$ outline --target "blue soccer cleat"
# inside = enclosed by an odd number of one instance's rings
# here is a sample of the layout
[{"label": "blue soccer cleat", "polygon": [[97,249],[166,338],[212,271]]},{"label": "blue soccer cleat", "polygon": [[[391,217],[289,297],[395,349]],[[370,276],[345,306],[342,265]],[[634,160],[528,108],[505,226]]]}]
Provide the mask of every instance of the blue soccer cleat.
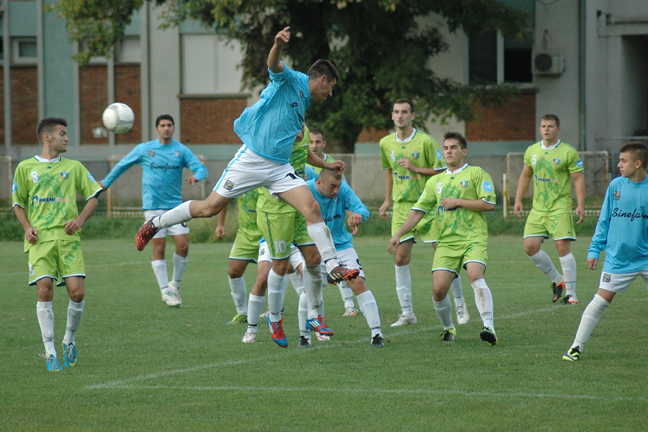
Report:
[{"label": "blue soccer cleat", "polygon": [[63,368],[60,364],[58,358],[53,355],[43,354],[40,355],[46,359],[46,364],[47,370],[51,372],[56,372],[61,371],[64,369]]},{"label": "blue soccer cleat", "polygon": [[70,368],[75,366],[77,361],[77,357],[76,344],[72,343],[68,344],[63,343],[64,354],[63,359],[63,363],[65,367]]},{"label": "blue soccer cleat", "polygon": [[322,317],[318,316],[318,318],[308,319],[306,323],[306,327],[308,330],[315,331],[321,335],[329,335],[329,336],[334,334],[333,330],[327,327]]}]

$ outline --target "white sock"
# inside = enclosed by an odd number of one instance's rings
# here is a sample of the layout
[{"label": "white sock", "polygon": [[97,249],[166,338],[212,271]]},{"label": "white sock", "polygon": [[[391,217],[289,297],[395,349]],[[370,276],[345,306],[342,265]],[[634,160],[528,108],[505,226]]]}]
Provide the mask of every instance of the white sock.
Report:
[{"label": "white sock", "polygon": [[353,292],[346,282],[339,282],[338,285],[339,291],[344,303],[345,307],[354,307],[353,296]]},{"label": "white sock", "polygon": [[290,278],[286,275],[285,275],[282,281],[281,290],[282,295],[281,300],[281,308],[282,312],[284,310],[285,300],[286,295],[288,286],[290,282]]},{"label": "white sock", "polygon": [[484,279],[478,279],[471,283],[471,285],[474,291],[475,299],[476,304],[482,320],[485,327],[488,327],[494,330],[493,309],[493,304],[492,295]]},{"label": "white sock", "polygon": [[306,226],[308,233],[315,243],[323,261],[326,265],[327,271],[330,272],[334,267],[338,266],[337,255],[330,230],[323,221]]},{"label": "white sock", "polygon": [[232,278],[228,277],[231,293],[237,312],[238,313],[246,315],[248,314],[248,307],[246,303],[246,297],[247,295],[245,279],[243,277],[237,278]]},{"label": "white sock", "polygon": [[281,320],[281,315],[283,295],[282,290],[286,276],[277,274],[273,269],[271,269],[268,276],[268,303],[270,314],[270,318],[272,322],[277,322]]},{"label": "white sock", "polygon": [[57,357],[54,341],[54,314],[52,304],[52,302],[45,302],[37,301],[37,315],[40,327],[45,350],[47,355],[52,355]]},{"label": "white sock", "polygon": [[289,274],[288,275],[289,279],[298,295],[301,295],[304,289],[304,283],[301,275],[298,270],[294,272]]},{"label": "white sock", "polygon": [[607,302],[601,295],[596,294],[584,311],[571,348],[579,347],[579,350],[582,352],[584,344],[587,342],[591,334],[598,323],[603,313],[611,303]]},{"label": "white sock", "polygon": [[183,257],[174,252],[173,257],[173,280],[175,284],[178,289],[180,288],[180,284],[184,274],[186,267],[187,267],[188,257]]},{"label": "white sock", "polygon": [[153,260],[151,264],[159,286],[162,293],[168,292],[168,280],[167,265],[165,260]]},{"label": "white sock", "polygon": [[576,283],[577,267],[575,259],[571,252],[568,254],[559,258],[561,265],[565,281],[566,295],[570,295],[572,298],[572,300],[577,300],[575,287]]},{"label": "white sock", "polygon": [[192,218],[189,207],[190,207],[191,200],[189,200],[157,217],[154,217],[152,221],[155,227],[160,228],[164,228],[191,220]]},{"label": "white sock", "polygon": [[311,319],[317,318],[320,313],[320,308],[322,305],[322,278],[319,265],[307,265],[305,267],[306,271],[304,273],[304,287],[308,302],[308,318]]},{"label": "white sock", "polygon": [[265,296],[259,296],[250,294],[248,304],[248,324],[256,327],[259,321],[259,317],[263,308],[265,304]]},{"label": "white sock", "polygon": [[411,278],[408,264],[403,266],[395,266],[396,288],[403,315],[414,315],[412,302],[411,287]]},{"label": "white sock", "polygon": [[445,295],[447,296],[439,302],[433,300],[434,308],[445,330],[454,328],[451,311],[452,305],[449,296]]},{"label": "white sock", "polygon": [[539,250],[539,252],[534,255],[529,257],[539,270],[540,269],[552,282],[557,284],[563,282],[563,277],[557,271],[550,258],[543,250]]},{"label": "white sock", "polygon": [[463,296],[462,283],[458,274],[451,284],[450,289],[453,295],[454,299],[455,305],[461,305],[465,304],[465,300]]},{"label": "white sock", "polygon": [[80,323],[84,308],[85,302],[84,300],[78,303],[74,302],[70,298],[67,313],[67,317],[66,332],[62,342],[66,344],[75,343],[75,333]]},{"label": "white sock", "polygon": [[378,334],[382,335],[381,328],[381,324],[377,304],[373,294],[369,289],[357,296],[357,298],[359,307],[363,314],[372,332],[372,337]]},{"label": "white sock", "polygon": [[298,309],[298,321],[299,325],[300,335],[306,337],[304,338],[311,339],[310,331],[306,329],[306,322],[308,318],[308,302],[306,293],[303,291],[300,296],[299,304]]}]

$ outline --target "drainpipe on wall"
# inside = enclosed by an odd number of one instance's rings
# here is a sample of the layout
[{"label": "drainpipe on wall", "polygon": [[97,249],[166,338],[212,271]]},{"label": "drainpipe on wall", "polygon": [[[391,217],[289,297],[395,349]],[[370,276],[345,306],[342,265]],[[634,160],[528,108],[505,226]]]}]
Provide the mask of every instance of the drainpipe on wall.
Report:
[{"label": "drainpipe on wall", "polygon": [[5,128],[4,135],[5,140],[6,156],[10,155],[12,141],[11,96],[10,54],[9,13],[9,0],[5,0],[3,4],[3,53],[4,51],[3,66],[4,92],[4,122]]},{"label": "drainpipe on wall", "polygon": [[579,90],[580,120],[580,144],[579,146],[581,151],[587,151],[586,132],[586,88],[585,84],[586,76],[586,70],[585,72],[586,63],[586,0],[579,0],[579,67],[580,71]]}]

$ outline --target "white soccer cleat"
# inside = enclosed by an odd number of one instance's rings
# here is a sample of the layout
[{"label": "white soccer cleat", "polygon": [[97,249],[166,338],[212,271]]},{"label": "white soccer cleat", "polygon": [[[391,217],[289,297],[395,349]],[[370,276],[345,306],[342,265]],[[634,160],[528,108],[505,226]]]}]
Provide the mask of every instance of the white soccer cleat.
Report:
[{"label": "white soccer cleat", "polygon": [[412,315],[400,314],[398,320],[392,324],[391,323],[391,327],[396,327],[400,326],[416,324],[417,322],[415,315]]},{"label": "white soccer cleat", "polygon": [[168,286],[169,288],[174,294],[179,303],[180,304],[176,307],[181,307],[182,303],[180,291],[180,289],[177,285],[174,280],[173,280],[169,282]]},{"label": "white soccer cleat", "polygon": [[175,293],[172,291],[170,291],[166,293],[162,293],[162,301],[167,304],[167,306],[174,308],[180,307],[181,306],[181,302],[177,299]]},{"label": "white soccer cleat", "polygon": [[330,340],[330,336],[326,335],[322,335],[316,332],[316,336],[319,341],[328,341]]},{"label": "white soccer cleat", "polygon": [[248,327],[248,328],[242,340],[243,343],[252,343],[256,341],[257,333],[256,329],[253,329]]},{"label": "white soccer cleat", "polygon": [[455,302],[455,307],[457,318],[457,322],[460,326],[461,325],[468,323],[469,321],[470,316],[468,312],[467,307],[465,303],[461,304],[456,304]]},{"label": "white soccer cleat", "polygon": [[345,314],[344,312],[343,316],[354,316],[358,314],[358,309],[353,306],[348,306],[346,307],[345,308]]}]

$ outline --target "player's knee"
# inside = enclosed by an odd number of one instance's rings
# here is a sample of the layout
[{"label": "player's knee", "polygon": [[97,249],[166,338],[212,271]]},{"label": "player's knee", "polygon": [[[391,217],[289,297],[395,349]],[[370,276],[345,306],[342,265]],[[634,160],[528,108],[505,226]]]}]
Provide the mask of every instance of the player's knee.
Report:
[{"label": "player's knee", "polygon": [[229,278],[234,279],[242,278],[244,271],[238,268],[229,268],[228,270],[228,274]]},{"label": "player's knee", "polygon": [[187,244],[183,244],[176,246],[176,254],[182,257],[188,257],[189,246],[188,242]]},{"label": "player's knee", "polygon": [[535,245],[536,244],[526,244],[524,245],[524,249],[525,253],[529,256],[532,256],[538,253],[540,249],[540,247]]}]

